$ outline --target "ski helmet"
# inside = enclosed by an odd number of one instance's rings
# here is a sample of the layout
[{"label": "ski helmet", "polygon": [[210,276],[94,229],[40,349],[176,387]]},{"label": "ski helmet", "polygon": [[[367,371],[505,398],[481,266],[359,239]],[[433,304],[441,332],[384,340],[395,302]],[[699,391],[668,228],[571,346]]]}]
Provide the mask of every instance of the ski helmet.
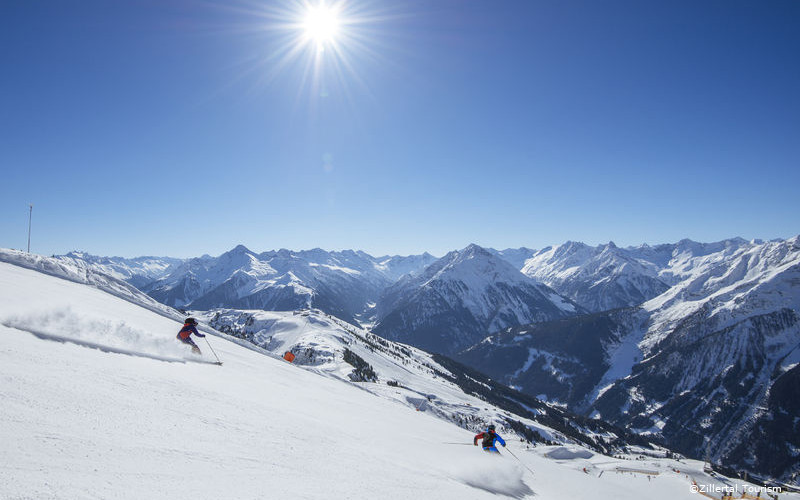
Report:
[{"label": "ski helmet", "polygon": [[185,324],[189,324],[196,325],[198,324],[198,321],[194,318],[190,317],[185,320]]},{"label": "ski helmet", "polygon": [[495,431],[495,425],[492,424],[488,426],[487,430],[493,432]]}]

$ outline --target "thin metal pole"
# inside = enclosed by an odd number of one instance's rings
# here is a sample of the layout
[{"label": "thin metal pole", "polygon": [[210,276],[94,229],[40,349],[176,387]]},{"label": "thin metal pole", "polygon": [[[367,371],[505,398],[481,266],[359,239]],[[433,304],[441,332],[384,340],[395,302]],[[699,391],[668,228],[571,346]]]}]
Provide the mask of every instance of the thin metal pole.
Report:
[{"label": "thin metal pole", "polygon": [[531,474],[535,476],[535,475],[531,469],[514,454],[510,449],[506,448],[506,452],[507,450],[513,457],[519,461],[521,465],[527,469]]},{"label": "thin metal pole", "polygon": [[222,365],[222,363],[216,353],[211,346],[211,345],[207,338],[204,337],[209,347],[217,360],[218,365]]},{"label": "thin metal pole", "polygon": [[29,223],[28,238],[27,253],[30,253],[30,249],[31,231],[32,214],[33,204],[30,204],[29,207],[30,208],[29,213]]}]

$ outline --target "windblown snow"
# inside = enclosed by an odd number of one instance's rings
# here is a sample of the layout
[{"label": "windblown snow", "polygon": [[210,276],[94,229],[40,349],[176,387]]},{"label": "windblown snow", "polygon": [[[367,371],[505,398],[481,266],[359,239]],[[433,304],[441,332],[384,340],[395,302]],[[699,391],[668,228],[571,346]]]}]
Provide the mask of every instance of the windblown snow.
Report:
[{"label": "windblown snow", "polygon": [[[717,484],[727,480],[703,475],[701,463],[631,455],[617,459],[592,454],[584,449],[548,456],[556,447],[529,447],[513,440],[500,456],[487,456],[472,445],[472,433],[425,412],[372,393],[356,384],[288,363],[263,350],[207,328],[209,344],[201,341],[202,357],[194,357],[174,338],[180,324],[169,310],[152,306],[136,295],[110,294],[91,281],[67,280],[14,264],[26,261],[23,255],[3,250],[0,260],[0,499],[264,499],[405,499],[409,498],[456,499],[536,498],[547,499],[698,499],[690,488],[692,480]],[[209,347],[225,362],[222,367],[204,363],[216,360]]]}]

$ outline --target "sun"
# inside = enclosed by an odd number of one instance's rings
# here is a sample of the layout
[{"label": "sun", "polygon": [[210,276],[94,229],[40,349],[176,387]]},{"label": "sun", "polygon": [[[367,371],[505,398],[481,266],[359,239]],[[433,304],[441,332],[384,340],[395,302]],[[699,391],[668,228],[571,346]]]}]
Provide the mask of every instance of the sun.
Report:
[{"label": "sun", "polygon": [[[367,71],[366,64],[375,65],[383,60],[382,53],[387,46],[380,35],[399,15],[389,1],[385,4],[371,0],[284,0],[280,2],[260,2],[245,0],[253,4],[260,4],[251,10],[245,6],[244,11],[254,15],[253,31],[262,47],[259,55],[244,61],[248,64],[240,78],[248,78],[250,74],[258,75],[259,84],[269,84],[282,77],[292,78],[299,97],[306,94],[314,102],[353,102],[354,96],[370,94],[364,75]],[[354,85],[362,88],[357,92],[353,90]],[[255,67],[250,66],[251,61],[257,62]]]},{"label": "sun", "polygon": [[314,42],[319,45],[323,45],[327,43],[334,43],[340,30],[341,24],[338,9],[322,4],[315,6],[308,5],[304,14],[302,25],[305,37],[310,41]]}]

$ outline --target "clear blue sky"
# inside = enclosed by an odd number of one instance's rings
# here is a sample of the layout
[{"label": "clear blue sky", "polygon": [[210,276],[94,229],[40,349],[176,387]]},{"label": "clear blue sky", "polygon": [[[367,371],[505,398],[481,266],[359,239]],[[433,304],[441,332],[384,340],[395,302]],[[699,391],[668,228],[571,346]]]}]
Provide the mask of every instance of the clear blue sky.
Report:
[{"label": "clear blue sky", "polygon": [[800,1],[597,1],[349,0],[341,5],[339,34],[320,55],[314,45],[294,47],[303,31],[295,26],[303,2],[151,0],[0,0],[0,247],[26,248],[29,203],[34,203],[32,251],[46,255],[80,249],[101,255],[217,255],[241,243],[257,251],[281,248],[361,249],[374,254],[444,253],[473,243],[498,248],[526,246],[538,248],[572,239],[594,244],[612,240],[619,245],[673,242],[685,237],[709,242],[735,236],[770,239],[800,234]]}]

